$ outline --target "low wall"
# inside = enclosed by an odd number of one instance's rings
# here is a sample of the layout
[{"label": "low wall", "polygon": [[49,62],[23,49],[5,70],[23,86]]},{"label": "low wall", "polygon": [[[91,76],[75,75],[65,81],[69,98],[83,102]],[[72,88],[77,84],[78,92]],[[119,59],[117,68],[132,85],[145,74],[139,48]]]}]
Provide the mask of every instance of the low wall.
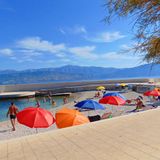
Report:
[{"label": "low wall", "polygon": [[102,85],[106,87],[108,89],[106,90],[111,90],[115,89],[115,84],[118,83],[145,83],[149,82],[149,79],[129,79],[127,80],[115,80],[97,81],[89,81],[75,82],[57,83],[38,84],[24,84],[6,85],[0,85],[0,92],[6,92],[23,91],[39,91],[52,90],[54,94],[55,93],[60,92],[58,93],[67,92],[76,92],[80,91],[95,90],[97,86]]},{"label": "low wall", "polygon": [[153,90],[155,87],[155,85],[137,85],[134,87],[136,92],[141,93],[143,93],[149,90]]}]

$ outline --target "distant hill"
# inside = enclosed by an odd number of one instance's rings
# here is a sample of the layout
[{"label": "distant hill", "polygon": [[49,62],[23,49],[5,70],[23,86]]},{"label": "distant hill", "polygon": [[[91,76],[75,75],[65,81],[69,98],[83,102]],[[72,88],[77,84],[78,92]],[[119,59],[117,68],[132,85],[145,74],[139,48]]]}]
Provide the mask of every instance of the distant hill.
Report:
[{"label": "distant hill", "polygon": [[57,68],[51,68],[33,69],[20,71],[12,70],[6,70],[0,71],[0,84],[17,84],[36,83],[40,83],[68,81],[72,81],[91,80],[97,80],[112,79],[119,78],[150,77],[160,77],[160,64],[154,65],[152,68],[151,64],[146,64],[137,67],[129,68],[125,68],[121,69],[115,68],[94,67],[90,67],[74,66],[69,65]]}]

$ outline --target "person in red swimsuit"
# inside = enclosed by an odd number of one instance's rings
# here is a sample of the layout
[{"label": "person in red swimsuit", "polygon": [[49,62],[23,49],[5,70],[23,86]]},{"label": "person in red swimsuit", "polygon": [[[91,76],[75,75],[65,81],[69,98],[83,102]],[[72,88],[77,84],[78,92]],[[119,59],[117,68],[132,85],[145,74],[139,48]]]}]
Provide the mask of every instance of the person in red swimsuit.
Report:
[{"label": "person in red swimsuit", "polygon": [[7,118],[9,114],[10,115],[10,119],[12,127],[13,127],[12,130],[13,131],[15,131],[15,123],[16,115],[19,111],[17,107],[15,106],[13,102],[11,102],[11,104],[9,108],[7,114]]}]

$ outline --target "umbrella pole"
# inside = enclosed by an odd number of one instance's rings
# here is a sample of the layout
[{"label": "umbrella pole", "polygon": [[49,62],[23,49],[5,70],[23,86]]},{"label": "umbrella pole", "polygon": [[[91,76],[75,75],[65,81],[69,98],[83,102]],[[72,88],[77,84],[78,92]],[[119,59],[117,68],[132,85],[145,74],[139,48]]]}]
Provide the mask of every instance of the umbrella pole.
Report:
[{"label": "umbrella pole", "polygon": [[36,135],[38,133],[38,129],[36,127]]},{"label": "umbrella pole", "polygon": [[97,110],[94,110],[94,111],[96,115],[100,115]]},{"label": "umbrella pole", "polygon": [[115,114],[116,115],[118,111],[116,106],[112,105],[112,109]]},{"label": "umbrella pole", "polygon": [[90,116],[90,111],[88,109],[87,114],[88,112],[88,116]]}]

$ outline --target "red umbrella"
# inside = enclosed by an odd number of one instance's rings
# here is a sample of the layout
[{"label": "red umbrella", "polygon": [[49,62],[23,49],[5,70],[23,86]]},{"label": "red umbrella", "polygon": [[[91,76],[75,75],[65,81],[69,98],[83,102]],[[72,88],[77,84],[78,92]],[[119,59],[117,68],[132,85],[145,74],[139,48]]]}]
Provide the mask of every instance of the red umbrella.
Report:
[{"label": "red umbrella", "polygon": [[18,122],[31,128],[47,128],[52,125],[55,121],[54,117],[53,116],[49,111],[42,108],[36,107],[28,107],[21,111],[17,114],[17,118]]},{"label": "red umbrella", "polygon": [[116,105],[123,105],[127,102],[125,100],[120,97],[116,96],[107,96],[99,100],[99,103],[107,104]]},{"label": "red umbrella", "polygon": [[144,92],[144,95],[147,96],[160,96],[160,92],[159,91],[154,89],[154,90]]}]

